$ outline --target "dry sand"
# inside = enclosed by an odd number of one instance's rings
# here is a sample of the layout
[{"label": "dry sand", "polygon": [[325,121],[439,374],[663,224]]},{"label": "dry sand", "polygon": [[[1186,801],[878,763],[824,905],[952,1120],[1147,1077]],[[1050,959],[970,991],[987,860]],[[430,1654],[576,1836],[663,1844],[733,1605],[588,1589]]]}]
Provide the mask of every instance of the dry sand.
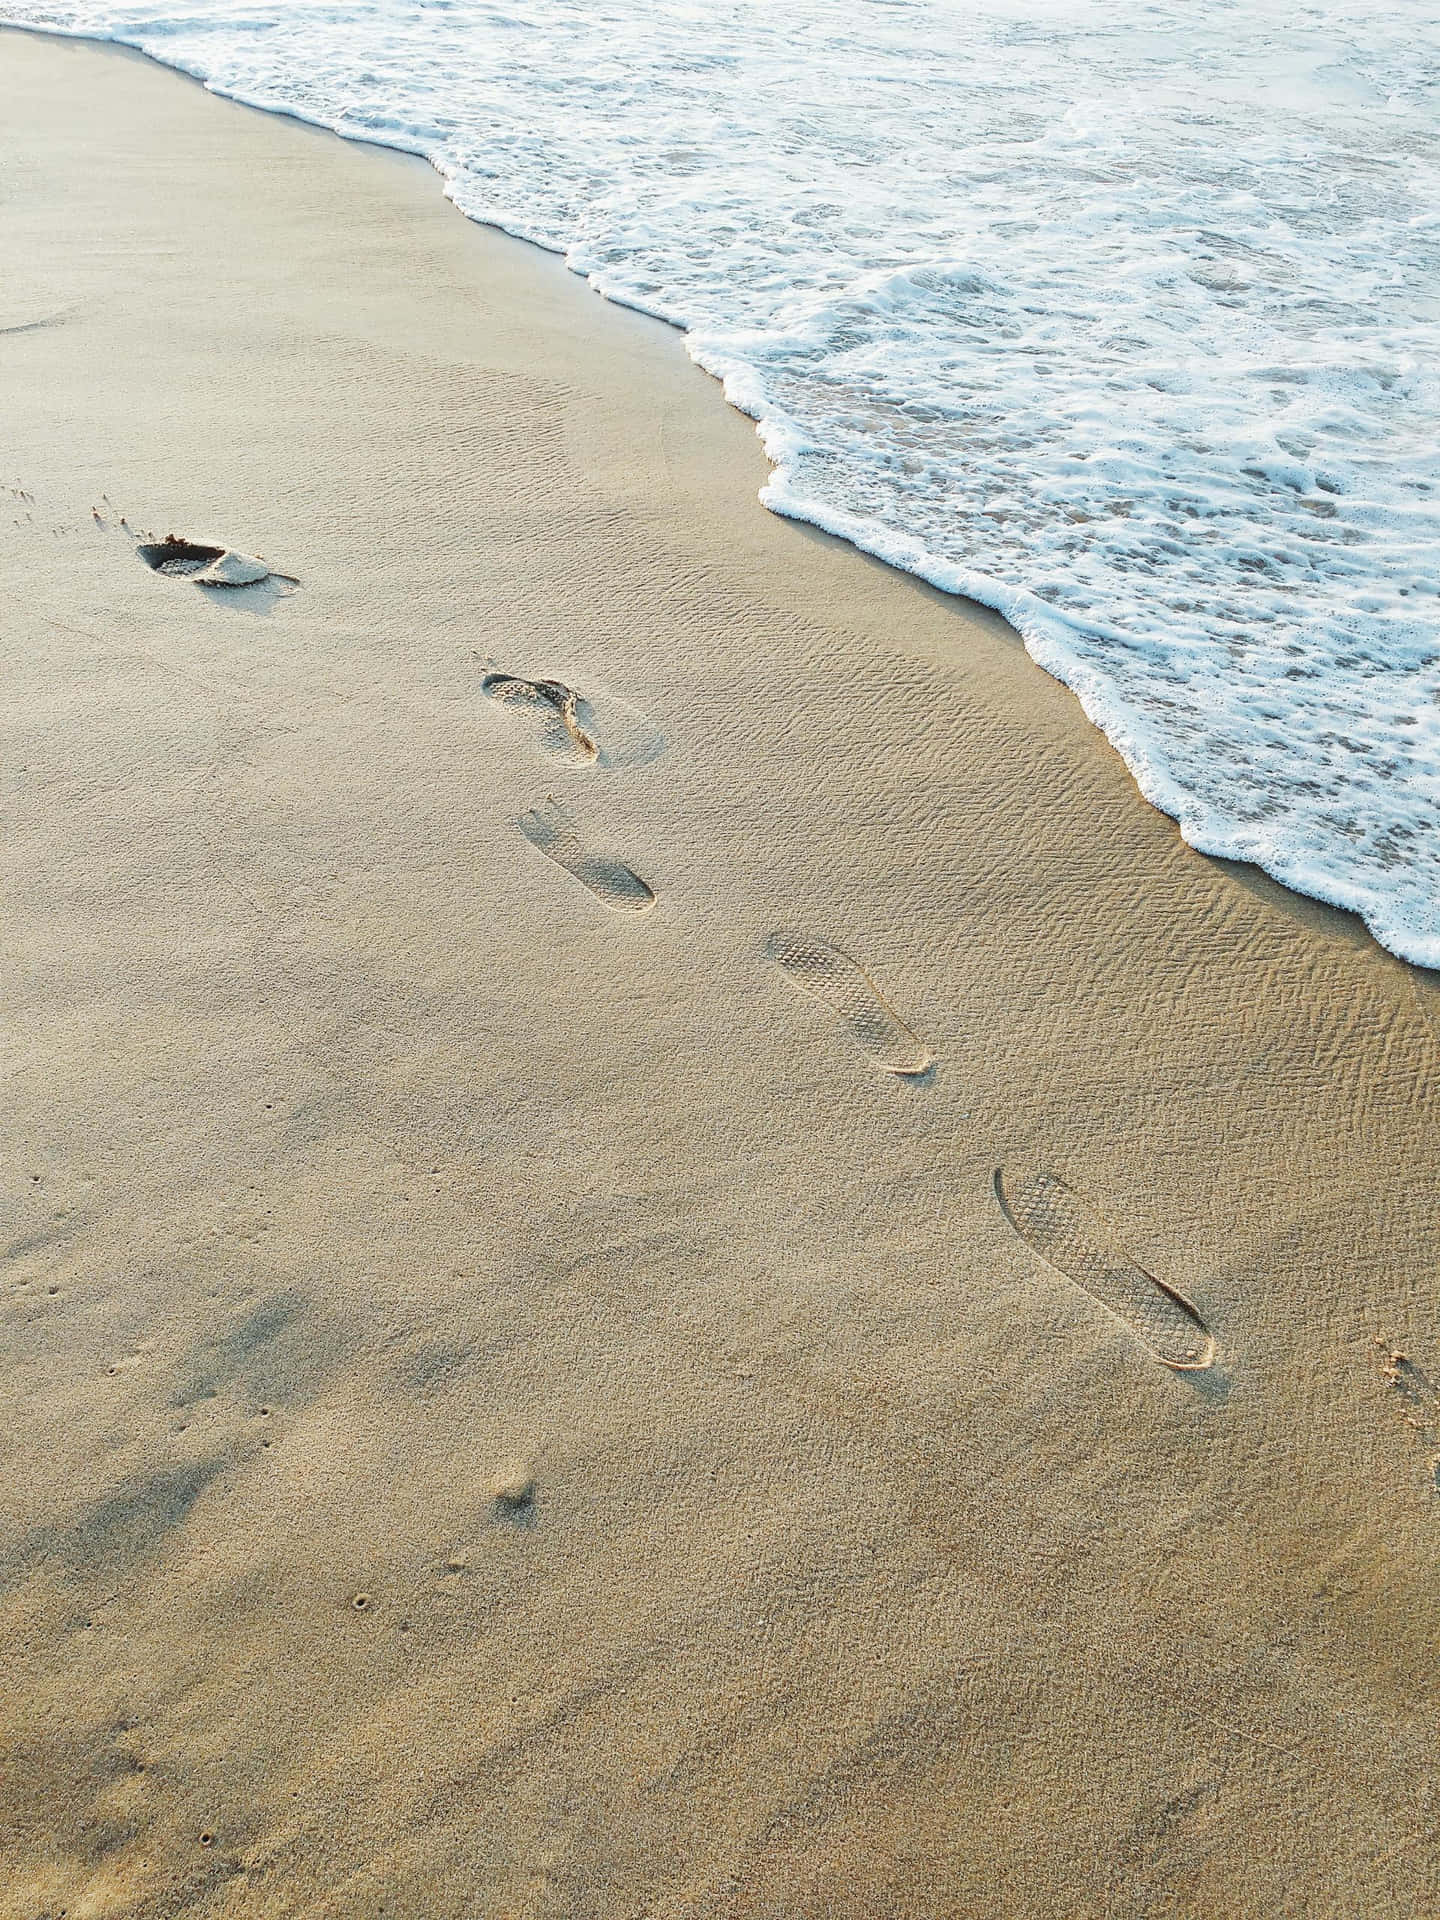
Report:
[{"label": "dry sand", "polygon": [[[7,1920],[186,1915],[355,1920],[1186,1916],[1420,1916],[1438,1912],[1435,1206],[1436,991],[1338,916],[1192,853],[1004,626],[761,510],[758,443],[664,328],[601,303],[555,261],[461,220],[421,165],[243,110],[123,53],[0,35],[0,395],[5,1049],[0,1914]],[[205,589],[141,564],[131,534],[173,532],[266,557],[299,591]],[[1175,1372],[1151,1348],[1200,1331],[1140,1273],[1098,1258],[1097,1232],[1192,1301],[1216,1345],[1211,1368]],[[497,684],[487,672],[556,679],[586,697],[569,711]],[[992,1187],[999,1166],[1053,1266],[1009,1225]],[[1084,1198],[1024,1188],[1038,1166]]]}]

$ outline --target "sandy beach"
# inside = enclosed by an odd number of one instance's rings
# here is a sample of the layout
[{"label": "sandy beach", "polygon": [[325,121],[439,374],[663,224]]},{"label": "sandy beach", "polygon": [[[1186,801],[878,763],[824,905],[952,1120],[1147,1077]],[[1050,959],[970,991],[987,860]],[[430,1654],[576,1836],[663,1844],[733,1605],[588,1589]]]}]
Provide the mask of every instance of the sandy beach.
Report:
[{"label": "sandy beach", "polygon": [[[670,329],[599,300],[556,259],[460,218],[425,165],[227,103],[138,56],[0,32],[0,588],[5,1016],[0,1920],[701,1920],[1384,1920],[1439,1912],[1440,1400],[1435,1184],[1440,988],[1380,950],[1356,921],[1193,852],[1002,622],[760,508],[764,453]],[[237,590],[151,569],[135,544],[171,535],[261,558],[282,578]]]}]

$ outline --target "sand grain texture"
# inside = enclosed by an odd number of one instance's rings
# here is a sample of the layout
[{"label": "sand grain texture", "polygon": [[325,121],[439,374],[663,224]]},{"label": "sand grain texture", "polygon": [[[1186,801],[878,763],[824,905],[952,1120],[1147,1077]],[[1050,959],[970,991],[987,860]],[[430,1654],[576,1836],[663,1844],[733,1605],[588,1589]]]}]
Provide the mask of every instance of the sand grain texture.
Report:
[{"label": "sand grain texture", "polygon": [[[1440,1911],[1435,1802],[1440,1501],[1403,1386],[1440,1375],[1434,1183],[1437,1044],[1427,994],[1346,920],[1193,854],[1003,627],[758,508],[761,451],[666,329],[600,303],[556,262],[461,221],[426,168],[245,111],[125,54],[0,34],[0,258],[16,264],[0,325],[4,1048],[0,1480],[0,1920],[500,1920],[886,1920],[1405,1916]],[[991,1191],[994,1168],[1040,1163],[1068,1184],[1214,1331],[1216,1365],[1177,1374],[1012,1233]],[[858,962],[939,1064],[925,1077],[885,1072],[765,954],[774,928],[810,929]],[[645,716],[644,748],[568,758],[480,692],[483,663]],[[180,527],[277,559],[302,592],[198,591],[136,563],[134,537]],[[551,790],[597,850],[644,876],[654,913],[603,912],[515,831]]]}]

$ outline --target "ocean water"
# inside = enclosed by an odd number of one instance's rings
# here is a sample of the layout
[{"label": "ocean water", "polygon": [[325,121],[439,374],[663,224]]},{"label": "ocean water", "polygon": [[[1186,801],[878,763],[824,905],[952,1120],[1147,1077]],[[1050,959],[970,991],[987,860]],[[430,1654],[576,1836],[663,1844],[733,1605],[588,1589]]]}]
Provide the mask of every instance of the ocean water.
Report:
[{"label": "ocean water", "polygon": [[1358,912],[1396,954],[1440,967],[1440,3],[1390,0],[771,0],[180,0],[172,12],[103,0],[0,0],[0,19],[124,41],[239,99],[427,156],[463,212],[557,250],[602,293],[683,326],[692,355],[758,423],[775,468],[763,499],[1009,616],[1038,662],[1071,686],[1153,800],[1200,850],[1257,862],[1286,883]]}]

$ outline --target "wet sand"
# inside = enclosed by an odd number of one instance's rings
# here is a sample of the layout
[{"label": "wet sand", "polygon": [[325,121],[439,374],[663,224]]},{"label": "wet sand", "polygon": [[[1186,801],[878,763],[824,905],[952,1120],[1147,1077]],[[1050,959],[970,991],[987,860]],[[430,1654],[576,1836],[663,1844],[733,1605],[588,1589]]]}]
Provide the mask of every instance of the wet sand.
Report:
[{"label": "wet sand", "polygon": [[[760,509],[763,454],[670,330],[600,302],[555,260],[460,219],[423,165],[238,108],[131,55],[0,34],[0,556],[5,1038],[0,1920],[136,1916],[870,1920],[1413,1916],[1440,1908],[1436,1765],[1440,1414],[1434,1168],[1440,993],[1340,916],[1192,852],[1004,625]],[[299,584],[208,588],[144,565],[135,538],[171,534],[260,557]]]}]

